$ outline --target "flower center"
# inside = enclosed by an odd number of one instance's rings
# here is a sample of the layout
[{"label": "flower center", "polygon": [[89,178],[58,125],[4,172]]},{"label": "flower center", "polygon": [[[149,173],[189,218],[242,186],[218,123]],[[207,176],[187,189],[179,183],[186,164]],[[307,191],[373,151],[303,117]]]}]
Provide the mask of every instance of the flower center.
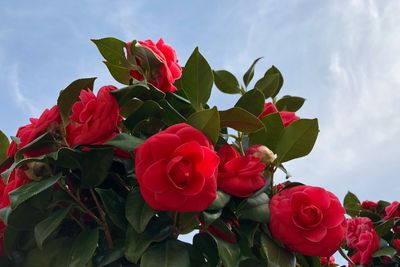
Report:
[{"label": "flower center", "polygon": [[170,160],[167,166],[168,175],[171,181],[176,187],[181,188],[181,189],[186,187],[189,183],[192,176],[193,167],[191,162],[181,156],[176,156]]},{"label": "flower center", "polygon": [[323,216],[321,210],[317,207],[313,205],[309,205],[307,206],[302,206],[299,210],[297,214],[293,218],[296,225],[304,229],[309,229],[313,228],[317,226],[322,222]]}]

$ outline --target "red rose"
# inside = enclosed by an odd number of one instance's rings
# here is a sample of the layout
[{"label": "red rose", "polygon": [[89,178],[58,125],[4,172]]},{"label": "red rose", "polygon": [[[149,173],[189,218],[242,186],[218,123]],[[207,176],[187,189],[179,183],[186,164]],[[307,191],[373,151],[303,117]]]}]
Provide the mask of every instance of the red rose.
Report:
[{"label": "red rose", "polygon": [[221,162],[219,166],[218,179],[218,187],[222,190],[234,196],[241,197],[247,197],[265,185],[266,181],[263,175],[263,171],[265,168],[265,164],[259,161],[260,159],[251,155],[242,156],[231,146],[225,143],[218,152]]},{"label": "red rose", "polygon": [[318,256],[329,257],[339,248],[341,243],[344,238],[346,223],[344,215],[345,211],[336,196],[322,188],[309,186],[296,186],[281,191],[272,197],[270,204],[270,213],[271,217],[269,227],[273,236],[284,244],[290,250],[294,252],[310,256]]},{"label": "red rose", "polygon": [[[283,123],[285,127],[289,126],[292,123],[300,119],[294,112],[283,111],[279,112],[280,115]],[[263,112],[258,116],[260,119],[270,114],[278,112],[278,110],[274,104],[270,102],[266,103],[265,103]]]},{"label": "red rose", "polygon": [[[149,82],[162,91],[167,92],[173,92],[177,90],[173,83],[181,77],[182,72],[182,68],[179,66],[177,56],[175,51],[170,45],[166,44],[161,37],[156,44],[152,40],[138,41],[139,44],[151,50],[164,64],[159,68],[157,72],[153,74]],[[142,80],[145,78],[139,72],[135,70],[131,70],[130,73],[132,77],[138,80]],[[127,44],[129,54],[130,52],[130,47],[131,43]],[[139,61],[137,65],[142,65]]]},{"label": "red rose", "polygon": [[320,257],[320,262],[321,266],[334,266],[335,264],[335,258],[332,256],[328,257]]},{"label": "red rose", "polygon": [[372,229],[364,232],[360,234],[358,238],[358,242],[355,245],[356,253],[350,257],[353,262],[358,265],[360,265],[359,264],[368,266],[371,262],[372,258],[372,254],[378,250],[379,248],[379,238],[377,234],[374,229]]},{"label": "red rose", "polygon": [[72,113],[70,116],[71,123],[67,126],[67,140],[70,146],[83,145],[89,145],[102,144],[116,135],[119,131],[118,125],[122,119],[119,113],[120,109],[116,100],[109,92],[117,88],[113,86],[103,86],[98,93],[96,97],[91,90],[82,90],[79,97],[80,101],[76,102],[72,107]]},{"label": "red rose", "polygon": [[213,148],[213,146],[207,137],[200,131],[185,123],[181,123],[172,126],[161,132],[154,135],[149,138],[135,150],[135,168],[137,178],[142,196],[152,208],[158,210],[188,212],[201,211],[208,207],[216,197],[216,189],[217,185],[216,181],[219,159]]},{"label": "red rose", "polygon": [[[19,128],[16,135],[19,138],[20,142],[18,145],[13,141],[11,143],[7,151],[7,157],[14,157],[18,149],[22,148],[47,131],[54,132],[58,131],[61,122],[61,118],[57,106],[53,106],[51,109],[47,109],[43,112],[39,118],[31,118],[30,121],[31,123],[26,125]],[[29,157],[39,156],[48,153],[51,148],[45,147],[40,149],[25,152],[25,155]]]},{"label": "red rose", "polygon": [[355,248],[356,244],[358,243],[359,237],[363,232],[370,231],[374,229],[372,222],[368,217],[358,217],[351,219],[347,220],[347,227],[346,240],[347,246],[351,248]]},{"label": "red rose", "polygon": [[363,201],[361,205],[362,208],[364,209],[375,210],[377,207],[377,203],[373,201],[371,201],[365,200],[367,201]]},{"label": "red rose", "polygon": [[393,203],[385,208],[385,214],[386,214],[384,218],[386,220],[388,220],[392,218],[400,217],[400,210],[399,203],[398,201],[394,201]]}]

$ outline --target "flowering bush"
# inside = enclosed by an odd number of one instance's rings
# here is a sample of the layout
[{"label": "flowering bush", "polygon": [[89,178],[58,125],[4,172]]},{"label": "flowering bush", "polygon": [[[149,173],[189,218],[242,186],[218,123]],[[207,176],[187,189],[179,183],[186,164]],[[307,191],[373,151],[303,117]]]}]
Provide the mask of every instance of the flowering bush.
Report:
[{"label": "flowering bush", "polygon": [[[94,93],[94,78],[77,79],[60,92],[56,105],[20,128],[11,141],[1,132],[0,139],[0,266],[52,267],[57,266],[139,266],[143,267],[166,266],[222,266],[226,267],[267,266],[299,266],[303,267],[336,266],[333,256],[338,250],[350,266],[398,266],[400,262],[400,202],[370,201],[361,202],[349,191],[342,204],[334,194],[322,188],[291,181],[284,163],[308,155],[315,144],[319,131],[317,119],[300,118],[298,111],[306,100],[296,96],[279,96],[284,81],[280,72],[274,65],[253,83],[256,60],[244,74],[242,83],[231,73],[225,70],[213,70],[196,47],[184,67],[179,66],[176,51],[161,38],[158,42],[135,40],[127,43],[114,38],[92,40],[99,50],[110,73],[124,87],[104,86]],[[207,104],[214,84],[221,92],[238,96],[236,104],[225,111]],[[179,236],[193,232],[193,242],[184,242]],[[275,181],[278,173],[286,174],[286,180],[280,184]]]}]

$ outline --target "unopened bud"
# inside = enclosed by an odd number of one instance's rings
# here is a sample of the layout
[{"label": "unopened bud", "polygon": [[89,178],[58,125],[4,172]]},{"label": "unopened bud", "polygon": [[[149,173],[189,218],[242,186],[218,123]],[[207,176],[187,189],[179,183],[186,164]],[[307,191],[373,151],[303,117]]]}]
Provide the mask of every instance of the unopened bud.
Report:
[{"label": "unopened bud", "polygon": [[260,161],[261,161],[267,164],[267,165],[272,163],[276,160],[277,156],[277,155],[272,152],[269,148],[263,145],[253,145],[255,146],[251,146],[247,152],[247,154],[260,159]]},{"label": "unopened bud", "polygon": [[45,163],[39,162],[31,162],[26,165],[27,167],[25,171],[26,176],[31,180],[37,181],[42,179],[42,177],[47,176],[49,176],[51,173],[50,167]]}]

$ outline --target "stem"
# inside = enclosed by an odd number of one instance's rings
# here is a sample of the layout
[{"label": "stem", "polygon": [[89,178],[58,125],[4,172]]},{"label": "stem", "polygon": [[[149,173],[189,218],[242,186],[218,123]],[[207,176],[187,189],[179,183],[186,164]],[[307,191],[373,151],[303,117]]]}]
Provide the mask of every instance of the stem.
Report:
[{"label": "stem", "polygon": [[179,235],[179,213],[177,212],[173,212],[173,232],[172,234],[174,238],[177,238]]},{"label": "stem", "polygon": [[97,208],[100,215],[100,217],[102,221],[102,226],[104,231],[108,246],[111,249],[113,246],[113,242],[110,231],[108,225],[106,221],[106,214],[102,208],[93,189],[90,189],[90,192]]},{"label": "stem", "polygon": [[355,266],[355,264],[348,256],[344,251],[342,247],[340,247],[339,250],[338,250],[342,257],[349,262],[350,266],[353,266],[351,267]]},{"label": "stem", "polygon": [[84,224],[83,226],[82,222],[79,221],[75,216],[71,215],[72,220],[73,220],[79,225],[82,230],[84,229]]}]

